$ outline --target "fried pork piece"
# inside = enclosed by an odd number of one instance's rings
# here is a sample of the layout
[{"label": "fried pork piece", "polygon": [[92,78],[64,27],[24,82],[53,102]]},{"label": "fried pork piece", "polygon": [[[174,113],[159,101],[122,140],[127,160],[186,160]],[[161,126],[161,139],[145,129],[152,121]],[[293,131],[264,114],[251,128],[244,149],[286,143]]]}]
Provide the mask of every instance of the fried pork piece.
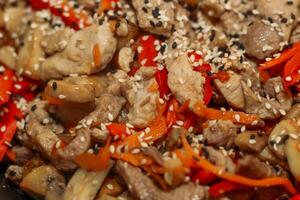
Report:
[{"label": "fried pork piece", "polygon": [[159,0],[145,1],[137,0],[133,0],[132,3],[136,11],[138,22],[139,27],[154,34],[162,35],[168,37],[171,35],[172,30],[172,26],[174,23],[174,14],[175,16],[174,10],[175,6],[173,2],[168,2]]},{"label": "fried pork piece", "polygon": [[242,175],[248,177],[256,179],[260,179],[264,178],[277,176],[275,169],[271,166],[261,161],[257,158],[253,156],[249,155],[246,156],[240,159],[237,165],[237,173]]},{"label": "fried pork piece", "polygon": [[82,75],[86,74],[88,75],[103,70],[111,60],[116,49],[117,42],[112,33],[110,29],[109,24],[105,22],[101,26],[97,25],[92,25],[77,32],[72,35],[67,45],[63,51],[52,56],[46,59],[41,66],[40,71],[42,80],[56,79],[73,74],[77,74]]},{"label": "fried pork piece", "polygon": [[189,105],[191,109],[192,109],[195,104],[196,103],[200,101],[201,103],[203,100],[203,90],[204,78],[200,73],[193,70],[193,67],[189,60],[188,56],[185,54],[181,56],[180,56],[176,59],[173,62],[169,67],[168,65],[168,84],[171,91],[178,101],[183,104],[184,103],[189,100],[190,100],[190,104]]},{"label": "fried pork piece", "polygon": [[265,20],[265,21],[258,19],[249,27],[246,35],[241,38],[246,48],[246,53],[250,56],[252,56],[259,59],[263,59],[272,54],[279,51],[282,47],[281,43],[290,40],[291,33],[296,24],[296,20],[298,15],[298,6],[300,2],[296,0],[291,4],[287,4],[286,2],[279,0],[270,1],[266,0],[255,0],[254,3],[260,16],[262,16]]},{"label": "fried pork piece", "polygon": [[226,146],[230,147],[233,142],[235,135],[236,137],[237,131],[237,126],[232,123],[231,121],[225,120],[217,120],[219,121],[214,120],[210,120],[209,122],[208,120],[208,127],[203,130],[203,135],[209,145],[218,146]]},{"label": "fried pork piece", "polygon": [[[65,147],[62,150],[60,147],[61,141],[58,135],[64,131],[59,125],[55,124],[51,118],[46,110],[47,104],[44,102],[34,102],[30,108],[29,113],[27,117],[27,123],[25,129],[25,133],[19,137],[22,142],[27,146],[34,149],[38,150],[44,157],[52,161],[56,167],[60,170],[67,171],[75,169],[77,167],[75,163],[73,163],[73,158],[78,155],[86,151],[90,147],[91,130],[84,128],[76,130],[74,139]],[[56,153],[54,155],[53,150],[56,148],[58,148]]]},{"label": "fried pork piece", "polygon": [[140,169],[132,166],[129,164],[122,161],[117,161],[116,166],[116,170],[120,177],[121,176],[127,185],[128,188],[132,195],[138,199],[143,200],[191,200],[195,199],[200,200],[205,199],[206,193],[206,189],[202,186],[192,183],[184,184],[173,190],[168,192],[164,192],[157,188],[154,184],[151,179],[144,175]]}]

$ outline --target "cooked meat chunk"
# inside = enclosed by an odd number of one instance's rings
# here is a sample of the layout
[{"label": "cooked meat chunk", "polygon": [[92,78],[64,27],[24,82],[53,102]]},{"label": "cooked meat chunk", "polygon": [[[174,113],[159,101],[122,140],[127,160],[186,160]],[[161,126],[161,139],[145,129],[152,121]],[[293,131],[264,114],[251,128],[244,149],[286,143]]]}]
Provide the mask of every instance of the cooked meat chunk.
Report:
[{"label": "cooked meat chunk", "polygon": [[23,74],[33,79],[40,79],[41,77],[41,68],[42,60],[44,59],[45,55],[45,54],[41,46],[41,43],[43,36],[42,30],[38,29],[28,30],[25,36],[24,42],[24,46],[20,48],[19,52],[19,56],[17,62],[16,70],[21,74]]},{"label": "cooked meat chunk", "polygon": [[22,35],[25,29],[25,28],[24,24],[22,20],[23,20],[26,13],[26,8],[20,6],[18,7],[10,7],[5,9],[3,17],[4,19],[5,29],[11,34],[17,36]]},{"label": "cooked meat chunk", "polygon": [[280,50],[282,46],[280,43],[284,41],[288,41],[290,37],[292,29],[295,25],[296,20],[298,15],[298,10],[299,1],[297,0],[290,5],[283,1],[279,0],[272,1],[264,0],[255,0],[255,5],[260,15],[266,19],[269,19],[264,22],[258,19],[249,27],[246,35],[242,37],[242,39],[246,48],[246,53],[249,55],[262,60],[263,59]]},{"label": "cooked meat chunk", "polygon": [[[282,81],[280,77],[276,77],[268,80],[265,85],[266,91],[264,91],[269,93],[267,93],[271,98],[273,94],[275,98],[269,100],[266,98],[259,96],[259,94],[255,94],[244,82],[242,82],[242,86],[244,95],[245,102],[245,106],[244,110],[248,113],[257,114],[260,118],[265,119],[272,119],[280,117],[281,115],[285,115],[287,111],[291,108],[292,102],[292,97],[283,89],[284,87],[282,83]],[[270,84],[272,86],[267,86]]]},{"label": "cooked meat chunk", "polygon": [[[162,35],[167,37],[171,35],[172,26],[174,19],[174,14],[175,16],[174,9],[175,7],[173,2],[169,2],[158,0],[147,1],[133,0],[132,2],[133,6],[136,10],[139,27],[154,34]],[[147,12],[145,11],[143,10],[147,10]]]},{"label": "cooked meat chunk", "polygon": [[53,162],[54,162],[57,168],[64,171],[74,170],[77,166],[73,163],[73,160],[76,156],[81,154],[87,151],[90,146],[91,142],[91,137],[92,131],[89,129],[84,128],[82,129],[76,130],[76,136],[66,147],[57,149],[57,154],[53,157],[55,157]]},{"label": "cooked meat chunk", "polygon": [[199,199],[197,200],[205,199],[205,195],[206,193],[205,189],[201,186],[191,183],[180,186],[176,189],[169,192],[164,192],[158,189],[151,180],[151,179],[145,176],[140,169],[132,166],[122,161],[118,161],[116,164],[116,169],[118,173],[126,183],[131,194],[135,196],[137,199],[144,200],[188,200]]},{"label": "cooked meat chunk", "polygon": [[[278,29],[283,33],[283,37],[285,41],[289,40],[291,32],[297,20],[298,12],[298,8],[300,1],[298,0],[293,0],[293,4],[289,4],[283,1],[279,0],[267,1],[269,0],[255,0],[254,2],[260,15],[261,15],[265,18],[271,17],[273,22],[277,23],[279,25]],[[284,23],[281,18],[285,18],[289,20],[289,22],[288,23]]]},{"label": "cooked meat chunk", "polygon": [[191,109],[192,109],[195,104],[196,103],[200,101],[201,103],[203,100],[203,91],[204,77],[199,72],[193,71],[193,67],[189,60],[187,55],[183,54],[185,55],[180,56],[175,60],[173,62],[168,68],[168,84],[171,91],[179,102],[181,103],[185,103],[186,101],[190,100],[190,104],[189,105]]},{"label": "cooked meat chunk", "polygon": [[32,151],[28,148],[24,146],[13,146],[11,150],[15,155],[15,158],[14,163],[16,163],[18,165],[24,165],[26,161],[32,158],[33,156],[33,155]]},{"label": "cooked meat chunk", "polygon": [[236,171],[236,166],[233,162],[231,158],[228,156],[223,154],[222,152],[211,147],[206,147],[208,148],[203,149],[208,160],[218,166],[223,170],[228,172],[233,173]]},{"label": "cooked meat chunk", "polygon": [[124,98],[119,96],[117,96],[110,94],[102,94],[100,97],[95,100],[96,109],[84,118],[81,122],[87,125],[92,125],[92,123],[97,122],[105,123],[113,121],[119,114],[122,108],[126,102]]},{"label": "cooked meat chunk", "polygon": [[107,77],[103,75],[92,75],[94,76],[84,77],[69,77],[65,78],[62,80],[55,81],[53,80],[48,82],[46,89],[45,87],[45,92],[49,95],[53,97],[54,97],[68,101],[81,103],[85,103],[89,102],[94,101],[95,98],[100,96],[105,91],[108,86],[109,82]]},{"label": "cooked meat chunk", "polygon": [[268,136],[262,134],[255,131],[246,131],[237,135],[234,139],[234,143],[239,149],[243,151],[250,152],[258,153],[262,151],[266,146],[268,142]]},{"label": "cooked meat chunk", "polygon": [[12,69],[15,69],[16,67],[16,61],[17,61],[16,57],[16,53],[14,48],[10,46],[4,46],[0,48],[0,62],[4,64],[6,66]]},{"label": "cooked meat chunk", "polygon": [[236,137],[237,131],[237,127],[230,121],[226,120],[222,120],[214,121],[216,120],[211,120],[209,121],[208,122],[208,127],[203,130],[203,135],[206,140],[208,144],[212,145],[221,146],[226,146],[230,147],[233,142],[235,135]]},{"label": "cooked meat chunk", "polygon": [[88,75],[103,70],[111,60],[115,51],[117,42],[112,33],[109,27],[109,23],[105,23],[101,26],[95,25],[90,26],[79,31],[72,35],[69,42],[63,51],[54,55],[50,57],[45,60],[41,67],[41,78],[45,80],[50,79],[56,79],[73,74]]},{"label": "cooked meat chunk", "polygon": [[255,157],[250,155],[248,155],[240,159],[237,165],[237,173],[248,177],[251,178],[260,179],[269,177],[276,176],[276,173],[273,167],[271,166],[266,164]]},{"label": "cooked meat chunk", "polygon": [[217,79],[214,82],[215,85],[219,92],[221,93],[228,103],[228,104],[234,108],[239,109],[243,109],[245,105],[245,101],[244,100],[242,87],[240,83],[242,78],[240,75],[233,72],[230,72],[229,75],[230,75],[230,79],[228,81],[224,82],[221,81]]},{"label": "cooked meat chunk", "polygon": [[246,49],[246,52],[248,55],[259,59],[262,60],[276,52],[280,49],[280,42],[282,42],[282,37],[274,30],[273,30],[271,26],[264,23],[260,21],[257,21],[252,24],[249,27],[246,35],[244,35],[241,39]]},{"label": "cooked meat chunk", "polygon": [[70,39],[73,34],[73,32],[71,29],[67,28],[62,28],[64,29],[55,30],[47,34],[42,41],[41,44],[45,53],[49,55],[53,55],[55,53],[63,51],[66,47],[69,42]]},{"label": "cooked meat chunk", "polygon": [[[129,123],[139,128],[144,128],[148,126],[151,122],[153,122],[156,117],[157,113],[157,105],[159,97],[159,91],[149,91],[149,89],[153,84],[157,84],[157,83],[154,77],[149,80],[144,80],[146,81],[137,82],[138,86],[134,85],[131,89],[127,91],[127,98],[130,105],[129,111],[128,115]],[[137,90],[136,87],[140,87]]]},{"label": "cooked meat chunk", "polygon": [[134,58],[133,60],[134,56],[134,53],[131,48],[127,47],[123,47],[119,52],[118,59],[118,64],[120,68],[121,69],[126,72],[129,72],[130,70],[130,64],[133,62]]}]

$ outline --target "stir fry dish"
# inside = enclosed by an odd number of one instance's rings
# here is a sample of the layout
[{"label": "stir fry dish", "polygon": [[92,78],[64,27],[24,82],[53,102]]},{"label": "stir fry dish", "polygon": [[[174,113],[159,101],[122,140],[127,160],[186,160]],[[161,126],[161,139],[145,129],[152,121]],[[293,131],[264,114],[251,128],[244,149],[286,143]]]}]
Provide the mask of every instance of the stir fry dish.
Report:
[{"label": "stir fry dish", "polygon": [[300,0],[1,0],[0,5],[0,155],[1,166],[7,166],[5,177],[34,199],[59,200],[286,200],[300,200]]}]

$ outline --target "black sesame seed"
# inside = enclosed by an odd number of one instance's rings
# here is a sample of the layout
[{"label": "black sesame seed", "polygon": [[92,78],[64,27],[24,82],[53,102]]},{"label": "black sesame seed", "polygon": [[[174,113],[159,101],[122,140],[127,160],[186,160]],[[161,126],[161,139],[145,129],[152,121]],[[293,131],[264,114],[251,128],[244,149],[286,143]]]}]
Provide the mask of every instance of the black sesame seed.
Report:
[{"label": "black sesame seed", "polygon": [[164,54],[166,47],[166,45],[162,45],[159,51],[161,54]]},{"label": "black sesame seed", "polygon": [[119,23],[121,22],[117,22],[115,26],[115,28],[119,28],[121,24]]},{"label": "black sesame seed", "polygon": [[255,134],[251,134],[250,137],[250,139],[255,139],[256,135]]},{"label": "black sesame seed", "polygon": [[177,43],[175,42],[172,43],[172,47],[173,49],[177,48]]},{"label": "black sesame seed", "polygon": [[282,18],[281,21],[281,23],[287,23],[288,19],[287,21],[287,18]]},{"label": "black sesame seed", "polygon": [[163,25],[161,21],[158,21],[156,24],[157,27],[161,27]]},{"label": "black sesame seed", "polygon": [[51,86],[53,90],[57,90],[57,83],[55,82],[53,82]]},{"label": "black sesame seed", "polygon": [[147,4],[149,3],[149,0],[144,0],[144,3]]},{"label": "black sesame seed", "polygon": [[294,21],[296,18],[295,14],[291,13],[291,17]]},{"label": "black sesame seed", "polygon": [[32,112],[36,110],[37,106],[34,104],[31,108],[31,110]]},{"label": "black sesame seed", "polygon": [[268,17],[267,20],[271,23],[273,23],[273,19],[270,17]]},{"label": "black sesame seed", "polygon": [[142,7],[142,10],[146,13],[148,13],[148,11],[146,7]]},{"label": "black sesame seed", "polygon": [[209,38],[210,41],[213,41],[216,35],[216,31],[214,30],[212,30]]},{"label": "black sesame seed", "polygon": [[153,17],[158,18],[160,15],[160,11],[158,7],[155,7],[152,11],[152,13]]},{"label": "black sesame seed", "polygon": [[155,23],[151,20],[150,21],[150,25],[153,27],[155,27]]},{"label": "black sesame seed", "polygon": [[290,1],[290,0],[285,3],[288,5],[293,5],[293,1]]}]

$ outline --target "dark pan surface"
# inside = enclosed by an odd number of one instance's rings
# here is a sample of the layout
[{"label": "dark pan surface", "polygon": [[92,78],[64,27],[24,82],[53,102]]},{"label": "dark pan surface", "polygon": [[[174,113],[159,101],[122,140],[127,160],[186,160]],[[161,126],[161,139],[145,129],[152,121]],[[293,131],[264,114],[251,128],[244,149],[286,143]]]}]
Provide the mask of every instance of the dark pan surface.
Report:
[{"label": "dark pan surface", "polygon": [[5,170],[8,167],[1,165],[0,166],[0,200],[32,200],[29,196],[25,194],[19,189],[14,185],[7,180],[6,180],[4,176]]}]

